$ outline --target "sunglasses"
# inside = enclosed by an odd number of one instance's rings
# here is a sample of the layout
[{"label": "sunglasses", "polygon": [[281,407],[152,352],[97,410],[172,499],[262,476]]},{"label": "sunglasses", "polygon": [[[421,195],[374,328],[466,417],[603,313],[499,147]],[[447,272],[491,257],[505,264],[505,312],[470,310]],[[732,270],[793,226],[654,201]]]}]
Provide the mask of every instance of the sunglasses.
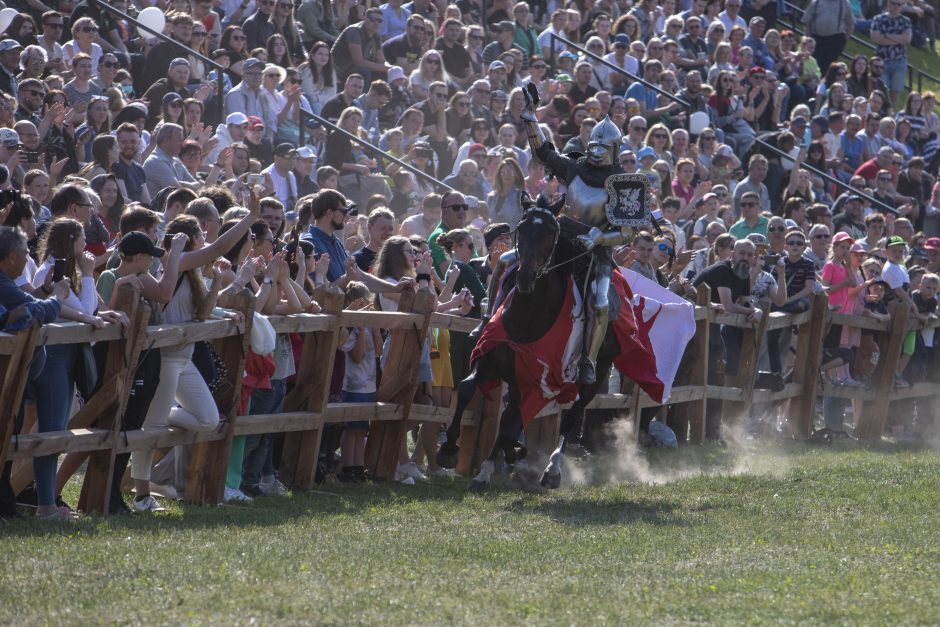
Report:
[{"label": "sunglasses", "polygon": [[801,240],[790,240],[785,243],[789,246],[801,246],[805,245],[805,241]]},{"label": "sunglasses", "polygon": [[673,255],[674,253],[674,248],[665,243],[661,243],[657,246],[660,251],[668,253],[669,255]]},{"label": "sunglasses", "polygon": [[449,209],[453,211],[468,211],[468,207],[469,208],[467,204],[454,204],[456,205],[452,205],[444,207],[444,208]]},{"label": "sunglasses", "polygon": [[207,32],[201,31],[195,31],[190,35],[193,37],[205,37],[207,36]]},{"label": "sunglasses", "polygon": [[814,236],[812,236],[816,239],[830,239],[831,235],[821,233]]},{"label": "sunglasses", "polygon": [[786,227],[782,226],[776,226],[774,227],[768,227],[768,232],[784,232],[786,231]]},{"label": "sunglasses", "polygon": [[468,35],[469,39],[476,40],[482,40],[485,38],[481,35]]},{"label": "sunglasses", "polygon": [[542,64],[531,65],[531,69],[547,69],[547,66]]},{"label": "sunglasses", "polygon": [[375,16],[370,16],[368,20],[374,23],[380,24],[384,22],[384,18],[379,17]]},{"label": "sunglasses", "polygon": [[624,164],[629,163],[633,164],[637,163],[635,158],[627,158],[625,159],[621,159],[619,163]]},{"label": "sunglasses", "polygon": [[120,63],[115,61],[116,62],[101,62],[100,65],[104,66],[104,67],[112,69],[121,67]]},{"label": "sunglasses", "polygon": [[430,64],[440,65],[441,61],[438,59],[433,58],[429,58],[425,61]]},{"label": "sunglasses", "polygon": [[99,28],[95,27],[91,27],[85,26],[87,27],[83,27],[79,30],[82,32],[89,33],[97,33]]},{"label": "sunglasses", "polygon": [[716,135],[703,135],[702,138],[703,141],[712,141],[716,139]]},{"label": "sunglasses", "polygon": [[758,205],[758,203],[748,201],[750,202],[742,202],[739,204],[743,207],[753,207]]}]

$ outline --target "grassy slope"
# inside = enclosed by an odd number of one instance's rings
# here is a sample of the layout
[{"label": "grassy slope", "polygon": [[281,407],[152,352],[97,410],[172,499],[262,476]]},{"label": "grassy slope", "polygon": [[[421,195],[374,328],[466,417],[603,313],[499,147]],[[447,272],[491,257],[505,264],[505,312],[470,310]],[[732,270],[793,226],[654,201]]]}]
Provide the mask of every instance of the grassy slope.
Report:
[{"label": "grassy slope", "polygon": [[679,453],[658,452],[648,470],[652,478],[686,477],[660,485],[634,484],[571,488],[540,497],[500,488],[483,497],[465,495],[463,481],[416,486],[328,486],[331,491],[220,509],[175,506],[164,517],[88,520],[66,527],[44,526],[31,520],[0,525],[0,545],[5,567],[0,570],[0,623],[75,622],[235,622],[418,623],[614,623],[659,622],[764,623],[768,622],[935,623],[940,616],[938,494],[939,455],[927,452],[802,450],[762,452],[760,457],[710,449],[689,449]]}]

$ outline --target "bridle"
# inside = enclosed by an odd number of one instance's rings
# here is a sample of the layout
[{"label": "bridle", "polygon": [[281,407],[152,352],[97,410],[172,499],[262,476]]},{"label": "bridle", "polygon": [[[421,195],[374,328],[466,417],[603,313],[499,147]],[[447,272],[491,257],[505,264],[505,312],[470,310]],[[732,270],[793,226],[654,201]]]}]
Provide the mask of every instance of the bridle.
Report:
[{"label": "bridle", "polygon": [[510,233],[513,241],[513,247],[518,250],[518,230],[520,226],[530,220],[530,218],[543,216],[550,220],[555,226],[552,245],[549,253],[545,261],[535,270],[535,279],[537,280],[559,266],[551,266],[559,239],[561,230],[556,217],[550,210],[538,206],[529,208],[525,212],[523,218]]}]

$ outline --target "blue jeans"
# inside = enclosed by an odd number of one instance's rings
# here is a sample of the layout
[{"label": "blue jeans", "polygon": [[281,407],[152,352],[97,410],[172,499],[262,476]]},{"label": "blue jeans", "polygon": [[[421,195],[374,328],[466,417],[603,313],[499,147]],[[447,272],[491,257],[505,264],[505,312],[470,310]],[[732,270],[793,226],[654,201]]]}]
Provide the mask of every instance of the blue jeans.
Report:
[{"label": "blue jeans", "polygon": [[907,71],[907,61],[905,57],[900,59],[885,60],[882,79],[890,91],[895,92],[899,92],[904,89]]},{"label": "blue jeans", "polygon": [[[254,486],[258,485],[270,456],[273,439],[273,434],[263,434],[246,436],[242,476],[242,482],[247,485]],[[286,379],[271,379],[271,390],[257,390],[252,394],[249,415],[278,413],[282,410],[283,402],[286,392]]]},{"label": "blue jeans", "polygon": [[[54,345],[46,347],[46,362],[41,375],[30,383],[32,390],[31,397],[35,398],[38,421],[38,431],[42,433],[63,430],[67,428],[74,392],[74,372],[77,356],[78,345]],[[39,505],[51,505],[55,503],[55,479],[58,455],[55,454],[34,458],[33,463],[37,495]]]}]

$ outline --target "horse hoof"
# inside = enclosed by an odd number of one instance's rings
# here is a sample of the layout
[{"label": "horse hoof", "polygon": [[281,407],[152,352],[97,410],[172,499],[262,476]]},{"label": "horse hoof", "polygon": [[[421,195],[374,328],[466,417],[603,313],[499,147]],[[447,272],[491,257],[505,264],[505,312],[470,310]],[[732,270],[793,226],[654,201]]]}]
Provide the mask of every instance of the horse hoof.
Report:
[{"label": "horse hoof", "polygon": [[475,493],[479,494],[485,492],[488,487],[488,483],[474,479],[471,482],[469,486],[469,490],[471,493]]},{"label": "horse hoof", "polygon": [[505,450],[505,460],[507,464],[514,465],[527,457],[528,452],[526,447],[517,441],[513,446],[507,447]]},{"label": "horse hoof", "polygon": [[457,445],[445,442],[439,449],[436,455],[436,461],[439,466],[446,469],[452,469],[456,467],[458,459],[459,449]]},{"label": "horse hoof", "polygon": [[539,482],[542,487],[549,489],[557,489],[560,487],[561,479],[561,474],[552,475],[544,472]]}]

